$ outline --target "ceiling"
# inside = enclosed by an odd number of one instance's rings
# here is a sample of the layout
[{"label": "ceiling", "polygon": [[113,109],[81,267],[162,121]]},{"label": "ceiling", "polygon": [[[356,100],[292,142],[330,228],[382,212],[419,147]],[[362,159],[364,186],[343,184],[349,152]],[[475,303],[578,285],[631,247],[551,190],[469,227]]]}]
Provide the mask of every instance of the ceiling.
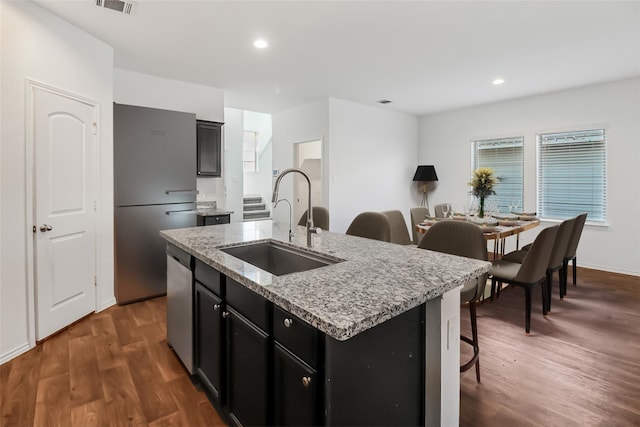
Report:
[{"label": "ceiling", "polygon": [[[640,75],[640,2],[588,1],[361,1],[229,1],[139,0],[131,16],[95,6],[95,0],[36,0],[39,4],[114,47],[115,67],[225,89],[225,106],[272,113],[321,97],[333,97],[419,115],[592,84]],[[259,37],[266,39],[270,46],[262,51],[253,47],[253,40]],[[495,86],[490,83],[497,77],[505,78],[504,85]],[[382,99],[394,101],[384,106],[375,102]]]}]

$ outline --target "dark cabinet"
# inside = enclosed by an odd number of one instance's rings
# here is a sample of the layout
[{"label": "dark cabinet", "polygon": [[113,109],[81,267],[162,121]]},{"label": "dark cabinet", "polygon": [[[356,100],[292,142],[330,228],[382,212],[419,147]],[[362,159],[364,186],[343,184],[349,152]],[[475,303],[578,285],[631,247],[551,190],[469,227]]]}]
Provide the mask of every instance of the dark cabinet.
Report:
[{"label": "dark cabinet", "polygon": [[315,370],[285,348],[276,342],[274,346],[274,424],[280,426],[312,426],[321,424],[318,419],[320,395],[319,391],[318,376]]},{"label": "dark cabinet", "polygon": [[197,215],[197,226],[205,226],[223,224],[230,224],[230,214],[222,214],[220,215]]},{"label": "dark cabinet", "polygon": [[195,282],[195,311],[196,315],[195,330],[195,373],[209,392],[218,402],[223,403],[225,398],[224,389],[225,384],[223,375],[224,357],[224,344],[223,311],[222,299],[198,282]]},{"label": "dark cabinet", "polygon": [[232,308],[228,307],[227,325],[228,329],[228,354],[229,396],[228,403],[229,415],[236,424],[247,426],[262,426],[270,424],[269,404],[268,400],[270,395],[269,382],[270,363],[269,350],[269,335]]},{"label": "dark cabinet", "polygon": [[203,177],[221,177],[222,133],[222,129],[223,123],[197,120],[197,175]]}]

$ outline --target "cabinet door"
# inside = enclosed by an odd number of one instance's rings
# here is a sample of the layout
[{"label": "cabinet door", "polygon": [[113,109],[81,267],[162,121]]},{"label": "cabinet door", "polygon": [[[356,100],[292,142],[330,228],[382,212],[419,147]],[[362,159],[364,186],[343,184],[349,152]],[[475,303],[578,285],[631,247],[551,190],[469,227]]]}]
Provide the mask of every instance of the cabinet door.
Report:
[{"label": "cabinet door", "polygon": [[268,335],[263,331],[234,310],[228,307],[227,312],[228,339],[229,404],[229,414],[236,423],[244,426],[269,425],[268,401],[269,396],[268,375],[270,370],[269,345]]},{"label": "cabinet door", "polygon": [[202,176],[221,177],[221,151],[222,133],[221,131],[222,123],[202,121],[198,120],[197,123],[197,175]]},{"label": "cabinet door", "polygon": [[196,333],[195,347],[196,356],[195,361],[196,373],[209,392],[212,397],[222,404],[224,400],[224,381],[222,373],[224,358],[223,346],[224,341],[223,333],[222,300],[196,281],[195,293],[196,318],[195,335]]},{"label": "cabinet door", "polygon": [[318,398],[318,380],[316,371],[276,342],[274,350],[274,382],[275,392],[274,397],[275,425],[282,426],[312,426],[321,424],[318,419],[318,409],[319,405]]}]

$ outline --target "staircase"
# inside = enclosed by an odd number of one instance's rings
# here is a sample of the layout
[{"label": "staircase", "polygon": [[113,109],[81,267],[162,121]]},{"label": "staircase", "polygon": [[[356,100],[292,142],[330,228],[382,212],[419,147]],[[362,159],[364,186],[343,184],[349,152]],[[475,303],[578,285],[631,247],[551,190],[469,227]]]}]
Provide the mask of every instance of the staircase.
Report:
[{"label": "staircase", "polygon": [[243,196],[243,221],[249,221],[264,220],[271,219],[270,212],[263,200],[261,196]]}]

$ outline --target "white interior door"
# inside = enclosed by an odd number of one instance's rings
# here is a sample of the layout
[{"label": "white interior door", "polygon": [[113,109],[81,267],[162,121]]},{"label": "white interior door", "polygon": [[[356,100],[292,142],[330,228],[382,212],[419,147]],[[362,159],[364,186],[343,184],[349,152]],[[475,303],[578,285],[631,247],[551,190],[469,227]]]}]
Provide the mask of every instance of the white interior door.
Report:
[{"label": "white interior door", "polygon": [[95,234],[96,149],[97,139],[95,134],[96,106],[46,89],[35,87],[33,93],[34,202],[35,227],[34,231],[36,300],[36,339],[40,340],[95,310],[95,283],[96,259]]}]

